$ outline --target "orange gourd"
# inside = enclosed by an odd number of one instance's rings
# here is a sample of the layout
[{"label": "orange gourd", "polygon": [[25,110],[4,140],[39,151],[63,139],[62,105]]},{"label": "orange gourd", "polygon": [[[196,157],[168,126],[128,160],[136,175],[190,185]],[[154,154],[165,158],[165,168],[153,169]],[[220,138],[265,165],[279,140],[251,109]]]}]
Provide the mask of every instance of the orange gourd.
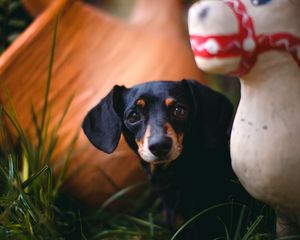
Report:
[{"label": "orange gourd", "polygon": [[[31,121],[30,104],[32,102],[39,116],[42,109],[52,36],[55,16],[60,12],[50,97],[50,107],[54,121],[49,123],[51,127],[62,112],[70,95],[75,95],[74,99],[60,131],[60,138],[52,164],[56,164],[68,145],[71,138],[80,127],[83,119],[89,109],[93,106],[116,84],[131,86],[138,83],[153,80],[178,80],[184,78],[192,78],[203,82],[202,74],[195,65],[193,55],[190,48],[183,15],[183,9],[179,0],[140,0],[136,5],[130,18],[126,22],[109,15],[81,1],[55,0],[49,6],[7,50],[0,58],[0,98],[5,104],[4,92],[8,91],[16,108],[23,128],[33,132]],[[99,151],[90,144],[81,131],[72,159],[68,164],[66,187],[71,193],[80,199],[92,205],[98,205],[116,190],[114,186],[123,187],[145,178],[144,174],[139,165],[139,161],[129,149],[122,138],[115,153],[108,155]]]}]

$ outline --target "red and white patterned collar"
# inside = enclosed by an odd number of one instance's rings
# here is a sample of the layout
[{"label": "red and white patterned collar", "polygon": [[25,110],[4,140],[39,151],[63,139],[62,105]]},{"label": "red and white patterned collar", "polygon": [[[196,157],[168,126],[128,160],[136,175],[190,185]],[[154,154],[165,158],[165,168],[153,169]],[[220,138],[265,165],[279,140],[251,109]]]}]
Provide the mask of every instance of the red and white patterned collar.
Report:
[{"label": "red and white patterned collar", "polygon": [[249,72],[256,62],[259,54],[271,50],[288,51],[293,57],[300,68],[300,38],[288,33],[278,33],[269,35],[265,34],[256,35],[252,19],[243,3],[239,0],[223,0],[232,10],[237,18],[239,26],[239,31],[237,34],[220,36],[220,35],[203,36],[199,35],[190,35],[191,46],[195,55],[204,58],[212,58],[216,57],[220,58],[237,57],[241,57],[238,69],[228,74],[235,76],[241,76],[246,74]]}]

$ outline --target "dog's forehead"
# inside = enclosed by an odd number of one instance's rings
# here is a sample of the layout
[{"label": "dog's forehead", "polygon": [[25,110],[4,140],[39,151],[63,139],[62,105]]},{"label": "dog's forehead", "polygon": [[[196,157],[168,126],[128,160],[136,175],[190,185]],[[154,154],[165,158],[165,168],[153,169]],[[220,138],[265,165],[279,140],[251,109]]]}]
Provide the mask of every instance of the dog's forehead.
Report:
[{"label": "dog's forehead", "polygon": [[156,81],[154,82],[149,82],[137,85],[131,88],[129,88],[125,95],[125,98],[130,102],[134,101],[141,98],[148,99],[146,98],[153,99],[164,99],[169,97],[178,98],[183,97],[184,94],[185,96],[185,90],[184,86],[180,82],[164,81]]}]

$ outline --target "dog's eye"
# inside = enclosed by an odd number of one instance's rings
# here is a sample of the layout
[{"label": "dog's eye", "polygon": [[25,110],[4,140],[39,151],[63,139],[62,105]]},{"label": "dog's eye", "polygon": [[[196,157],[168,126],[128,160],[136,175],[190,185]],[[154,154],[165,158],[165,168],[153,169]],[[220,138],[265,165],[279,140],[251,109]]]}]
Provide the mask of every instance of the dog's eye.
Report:
[{"label": "dog's eye", "polygon": [[187,110],[186,112],[185,108],[178,106],[176,106],[173,111],[173,115],[177,118],[185,118],[187,114]]},{"label": "dog's eye", "polygon": [[134,123],[140,120],[141,119],[140,114],[135,111],[131,111],[133,112],[130,112],[127,118],[128,122],[130,123]]}]

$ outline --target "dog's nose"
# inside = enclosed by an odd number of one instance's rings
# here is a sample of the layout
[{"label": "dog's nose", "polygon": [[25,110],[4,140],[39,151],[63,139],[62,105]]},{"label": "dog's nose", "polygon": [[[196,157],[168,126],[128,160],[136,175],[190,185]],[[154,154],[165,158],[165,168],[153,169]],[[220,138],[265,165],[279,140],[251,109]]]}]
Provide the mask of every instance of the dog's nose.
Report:
[{"label": "dog's nose", "polygon": [[168,137],[157,137],[155,138],[150,138],[149,141],[149,150],[156,156],[161,158],[166,156],[169,152],[172,146],[172,139]]}]

